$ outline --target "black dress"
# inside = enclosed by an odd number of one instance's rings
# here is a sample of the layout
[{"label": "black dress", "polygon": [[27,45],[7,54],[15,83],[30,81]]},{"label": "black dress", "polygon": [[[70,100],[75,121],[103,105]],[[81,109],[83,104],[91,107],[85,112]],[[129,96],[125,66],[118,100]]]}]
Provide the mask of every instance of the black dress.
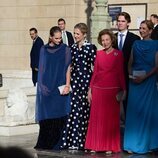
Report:
[{"label": "black dress", "polygon": [[79,49],[77,44],[74,44],[71,48],[72,62],[71,83],[72,88],[71,99],[71,112],[68,118],[67,123],[66,130],[64,131],[63,144],[62,148],[77,149],[83,149],[84,147],[85,142],[85,138],[87,130],[90,109],[89,108],[89,104],[87,99],[87,95],[89,84],[91,78],[92,72],[92,65],[94,65],[94,61],[96,56],[96,47],[93,45],[89,43],[84,43],[82,47]]}]

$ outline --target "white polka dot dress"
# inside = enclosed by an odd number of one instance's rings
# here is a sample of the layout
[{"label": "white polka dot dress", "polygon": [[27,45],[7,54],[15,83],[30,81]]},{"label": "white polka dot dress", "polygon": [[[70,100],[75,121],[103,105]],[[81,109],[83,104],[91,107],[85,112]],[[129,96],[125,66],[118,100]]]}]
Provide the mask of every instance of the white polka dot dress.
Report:
[{"label": "white polka dot dress", "polygon": [[86,133],[88,125],[89,115],[90,110],[89,107],[87,98],[87,94],[90,80],[92,72],[92,65],[94,65],[94,61],[96,56],[96,47],[93,45],[89,43],[84,43],[84,45],[79,49],[75,43],[71,48],[72,58],[72,62],[71,83],[72,90],[71,97],[71,112],[68,118],[67,123],[66,130],[64,131],[63,144],[62,148],[77,149],[83,149],[84,147]]}]

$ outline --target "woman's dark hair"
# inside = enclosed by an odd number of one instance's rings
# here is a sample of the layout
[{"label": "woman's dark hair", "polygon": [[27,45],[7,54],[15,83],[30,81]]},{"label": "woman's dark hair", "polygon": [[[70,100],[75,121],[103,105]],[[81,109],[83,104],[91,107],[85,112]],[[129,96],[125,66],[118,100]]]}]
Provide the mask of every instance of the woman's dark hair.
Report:
[{"label": "woman's dark hair", "polygon": [[142,24],[146,24],[149,30],[152,30],[154,28],[154,24],[149,20],[144,20],[140,23]]},{"label": "woman's dark hair", "polygon": [[112,45],[113,47],[116,43],[116,37],[112,31],[108,29],[103,29],[103,30],[99,32],[98,38],[98,42],[101,46],[102,44],[102,36],[105,35],[109,35],[112,41]]},{"label": "woman's dark hair", "polygon": [[50,31],[50,36],[55,36],[53,35],[57,32],[61,32],[61,29],[57,26],[55,26],[51,28]]}]

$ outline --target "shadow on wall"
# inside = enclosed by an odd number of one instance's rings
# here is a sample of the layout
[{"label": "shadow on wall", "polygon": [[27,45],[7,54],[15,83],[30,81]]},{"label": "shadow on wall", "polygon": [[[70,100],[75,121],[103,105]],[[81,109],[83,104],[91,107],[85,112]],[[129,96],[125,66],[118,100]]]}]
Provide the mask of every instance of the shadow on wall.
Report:
[{"label": "shadow on wall", "polygon": [[85,11],[85,12],[87,16],[87,25],[89,29],[88,28],[87,40],[91,42],[90,39],[91,41],[91,18],[90,20],[92,13],[92,12],[94,9],[94,7],[92,7],[92,2],[93,4],[94,0],[84,0],[84,1],[87,5],[87,7]]}]

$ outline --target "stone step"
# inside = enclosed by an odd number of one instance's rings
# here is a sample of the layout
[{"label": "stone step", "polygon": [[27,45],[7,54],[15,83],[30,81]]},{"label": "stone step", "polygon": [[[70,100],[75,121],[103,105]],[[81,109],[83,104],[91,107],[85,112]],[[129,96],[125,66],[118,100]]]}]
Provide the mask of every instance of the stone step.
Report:
[{"label": "stone step", "polygon": [[0,126],[0,136],[11,136],[20,135],[29,134],[33,134],[38,133],[39,129],[39,128],[38,124],[31,124],[29,125],[23,125],[19,126],[21,125],[15,126]]}]

